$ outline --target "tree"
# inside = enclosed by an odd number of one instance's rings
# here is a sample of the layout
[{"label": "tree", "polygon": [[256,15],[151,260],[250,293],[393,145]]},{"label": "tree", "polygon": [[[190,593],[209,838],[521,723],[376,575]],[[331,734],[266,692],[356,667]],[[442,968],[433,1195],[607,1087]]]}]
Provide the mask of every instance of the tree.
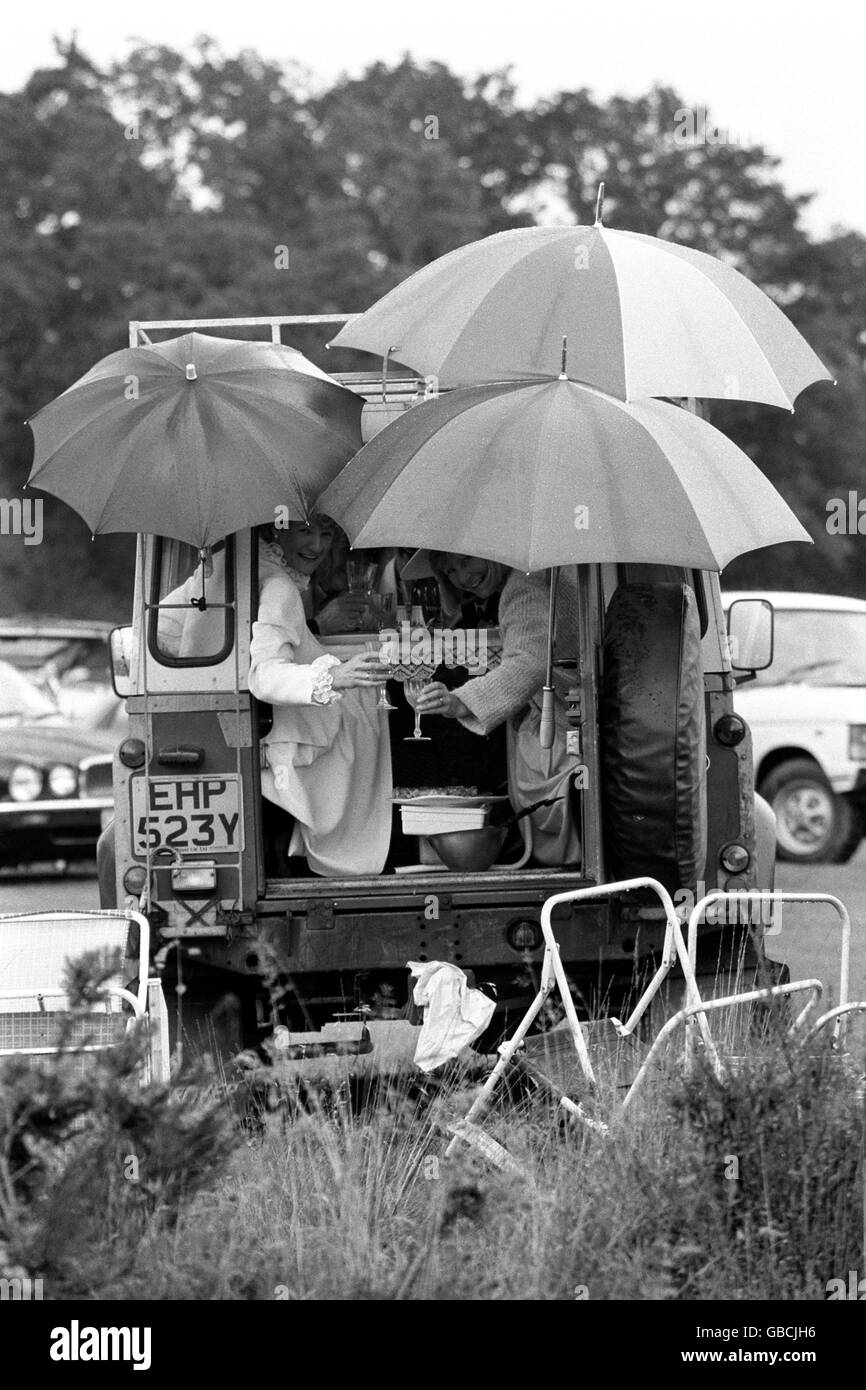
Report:
[{"label": "tree", "polygon": [[[840,588],[866,594],[866,553],[856,537],[827,534],[827,501],[859,486],[866,408],[863,390],[866,240],[852,231],[813,244],[798,221],[808,198],[790,196],[778,179],[778,159],[715,130],[708,114],[689,113],[677,92],[657,86],[642,96],[599,101],[586,89],[558,93],[529,107],[519,105],[507,71],[465,79],[441,63],[373,63],[359,78],[342,78],[324,91],[298,66],[283,68],[248,50],[229,57],[205,36],[185,55],[165,46],[141,45],[104,73],[72,44],[60,45],[58,66],[35,72],[19,93],[0,95],[0,176],[8,195],[0,212],[0,490],[12,496],[28,473],[33,445],[24,420],[107,353],[127,343],[126,320],[360,311],[420,266],[470,240],[533,222],[544,204],[558,201],[562,216],[591,222],[599,180],[606,183],[605,224],[683,242],[729,259],[777,300],[836,374],[839,385],[810,387],[793,417],[767,407],[715,402],[711,416],[763,467],[816,537],[816,547],[779,547],[736,561],[725,580]],[[0,536],[0,602],[7,607],[126,616],[130,543],[123,538],[90,544],[85,527],[60,503],[45,504],[49,544],[24,549],[21,538]],[[329,361],[318,340],[298,331],[295,343],[331,370],[358,362]]]}]

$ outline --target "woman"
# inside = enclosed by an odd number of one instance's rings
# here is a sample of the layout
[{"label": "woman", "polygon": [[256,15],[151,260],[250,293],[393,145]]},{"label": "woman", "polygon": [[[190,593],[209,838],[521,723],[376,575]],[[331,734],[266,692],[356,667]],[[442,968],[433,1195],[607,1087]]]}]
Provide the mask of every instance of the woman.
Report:
[{"label": "woman", "polygon": [[273,727],[262,743],[266,764],[262,772],[263,795],[289,812],[295,819],[289,854],[305,854],[311,869],[326,876],[380,873],[388,853],[391,825],[391,771],[389,741],[376,708],[377,686],[388,675],[377,654],[362,654],[343,662],[325,652],[305,621],[303,594],[330,549],[335,527],[328,517],[314,516],[309,523],[291,522],[288,528],[268,530],[260,541],[260,596],[257,621],[253,624],[249,684],[252,694],[274,706]]},{"label": "woman", "polygon": [[[566,751],[565,678],[556,677],[555,734],[553,747],[547,751],[540,745],[541,700],[546,671],[546,644],[549,610],[549,588],[544,575],[525,575],[486,560],[457,554],[431,552],[430,565],[440,582],[445,613],[465,615],[470,604],[482,623],[494,617],[498,594],[498,619],[502,640],[501,664],[452,691],[440,682],[432,682],[419,699],[418,710],[455,719],[472,732],[483,735],[507,721],[509,795],[516,810],[548,797],[562,798],[552,806],[540,808],[530,817],[534,859],[548,865],[576,864],[580,859],[580,842],[572,810],[570,776],[577,767]],[[557,637],[564,648],[576,651],[577,607],[574,587],[566,579],[558,588]]]}]

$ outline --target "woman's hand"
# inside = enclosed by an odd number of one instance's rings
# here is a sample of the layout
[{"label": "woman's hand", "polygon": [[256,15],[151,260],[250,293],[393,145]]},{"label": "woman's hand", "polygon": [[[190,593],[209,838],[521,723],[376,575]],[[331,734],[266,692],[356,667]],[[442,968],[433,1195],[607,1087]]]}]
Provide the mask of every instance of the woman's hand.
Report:
[{"label": "woman's hand", "polygon": [[468,715],[468,709],[455,692],[449,691],[445,685],[439,682],[431,682],[421,693],[418,699],[416,707],[419,713],[436,714],[451,718],[459,718]]},{"label": "woman's hand", "polygon": [[359,654],[346,661],[331,667],[332,689],[339,690],[380,685],[389,677],[390,669],[375,652]]},{"label": "woman's hand", "polygon": [[361,623],[369,604],[366,595],[346,592],[328,601],[315,616],[320,635],[330,635],[360,630]]}]

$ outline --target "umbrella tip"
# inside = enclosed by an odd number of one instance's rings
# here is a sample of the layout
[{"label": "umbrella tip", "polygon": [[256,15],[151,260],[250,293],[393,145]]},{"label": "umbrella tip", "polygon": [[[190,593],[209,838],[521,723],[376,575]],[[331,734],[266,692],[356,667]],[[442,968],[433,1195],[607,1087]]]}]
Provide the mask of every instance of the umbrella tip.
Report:
[{"label": "umbrella tip", "polygon": [[186,366],[186,379],[189,381],[195,381],[197,378],[197,369],[193,363],[188,363]]},{"label": "umbrella tip", "polygon": [[597,194],[595,218],[595,225],[600,226],[604,224],[602,222],[605,185],[603,181],[599,183]]}]

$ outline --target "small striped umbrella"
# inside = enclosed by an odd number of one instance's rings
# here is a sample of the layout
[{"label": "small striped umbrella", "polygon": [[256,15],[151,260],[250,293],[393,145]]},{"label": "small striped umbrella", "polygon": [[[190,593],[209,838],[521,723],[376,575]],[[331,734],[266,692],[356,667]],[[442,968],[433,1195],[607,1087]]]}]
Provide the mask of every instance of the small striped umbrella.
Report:
[{"label": "small striped umbrella", "polygon": [[35,438],[35,457],[28,483],[65,501],[85,519],[94,535],[112,532],[157,533],[203,548],[237,530],[273,519],[277,507],[287,507],[289,517],[307,517],[314,497],[361,445],[361,398],[332,380],[298,352],[286,345],[225,339],[190,332],[164,343],[111,353],[29,421]]}]

